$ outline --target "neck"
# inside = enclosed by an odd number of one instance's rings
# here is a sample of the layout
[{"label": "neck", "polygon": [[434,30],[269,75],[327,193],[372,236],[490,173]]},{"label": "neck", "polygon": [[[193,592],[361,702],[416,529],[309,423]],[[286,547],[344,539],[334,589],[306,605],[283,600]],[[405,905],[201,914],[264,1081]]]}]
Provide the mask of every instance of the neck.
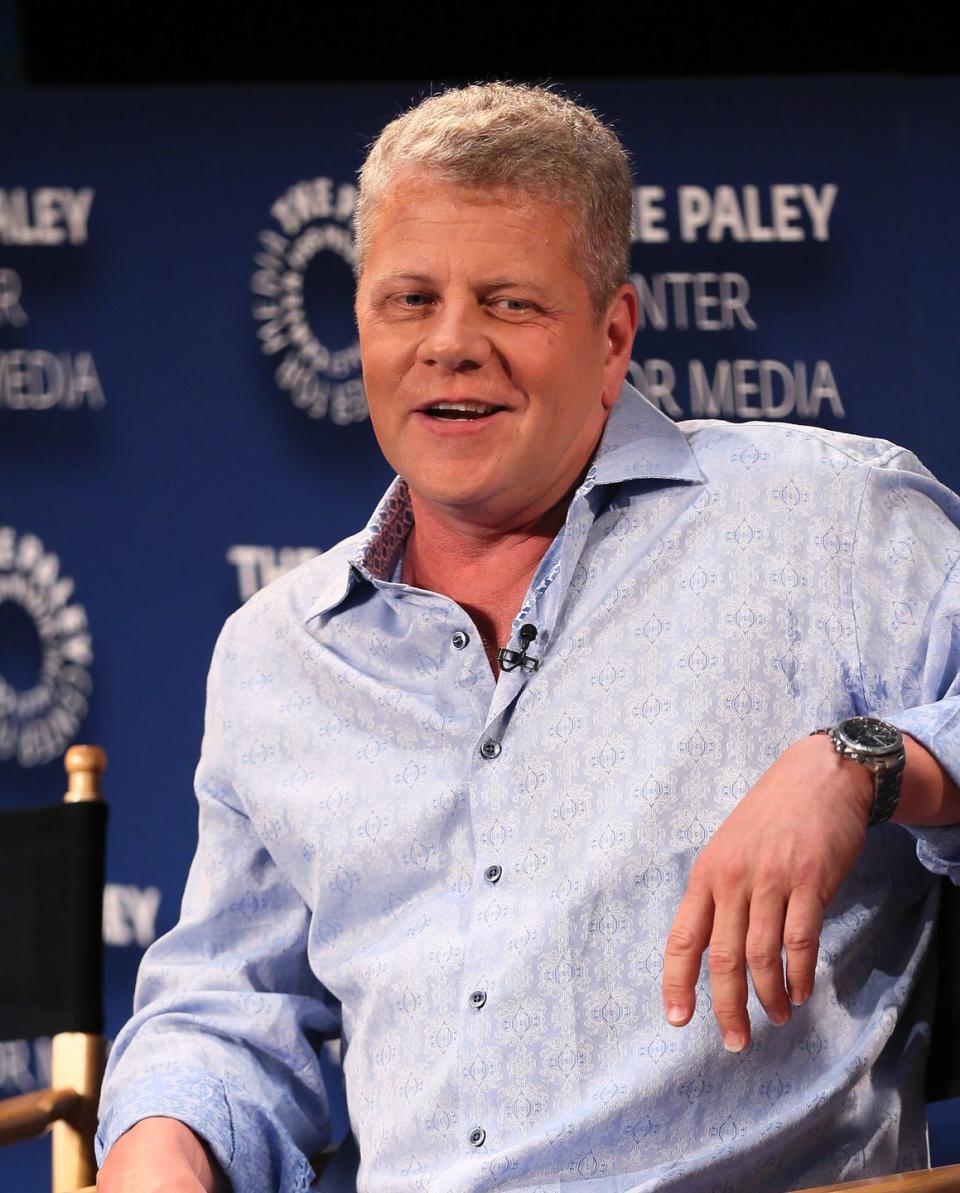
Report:
[{"label": "neck", "polygon": [[402,573],[404,582],[450,597],[469,614],[480,633],[488,659],[497,673],[496,652],[507,643],[512,623],[542,557],[565,520],[570,494],[546,511],[527,518],[519,517],[512,526],[491,528],[457,520],[411,494],[415,523],[406,544]]}]

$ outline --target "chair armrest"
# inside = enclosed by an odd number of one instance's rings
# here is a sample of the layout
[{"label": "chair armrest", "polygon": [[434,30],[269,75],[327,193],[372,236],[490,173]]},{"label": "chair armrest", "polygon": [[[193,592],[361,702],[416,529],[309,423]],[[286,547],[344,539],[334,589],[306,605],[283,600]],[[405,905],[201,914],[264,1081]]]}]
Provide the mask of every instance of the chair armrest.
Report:
[{"label": "chair armrest", "polygon": [[69,1117],[79,1101],[79,1095],[72,1089],[44,1089],[0,1100],[0,1147],[39,1136],[54,1122]]},{"label": "chair armrest", "polygon": [[[956,1190],[960,1181],[960,1164],[931,1170],[922,1170],[880,1178],[808,1189],[803,1193],[846,1193],[850,1190],[876,1190],[880,1193],[885,1193],[886,1189],[893,1193],[945,1193],[949,1190]],[[75,1191],[77,1193],[96,1193],[95,1186],[90,1186]]]},{"label": "chair armrest", "polygon": [[828,1185],[804,1190],[803,1193],[848,1193],[852,1190],[859,1190],[865,1193],[947,1193],[960,1189],[960,1164],[921,1170],[882,1177]]}]

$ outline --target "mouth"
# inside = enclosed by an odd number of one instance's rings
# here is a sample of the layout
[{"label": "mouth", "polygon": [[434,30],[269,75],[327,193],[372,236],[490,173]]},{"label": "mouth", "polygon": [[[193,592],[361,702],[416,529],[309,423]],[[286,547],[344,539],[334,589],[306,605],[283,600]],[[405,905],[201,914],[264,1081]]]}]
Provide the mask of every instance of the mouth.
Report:
[{"label": "mouth", "polygon": [[451,421],[473,421],[488,418],[506,408],[498,405],[469,400],[438,401],[422,407],[419,412],[433,419]]}]

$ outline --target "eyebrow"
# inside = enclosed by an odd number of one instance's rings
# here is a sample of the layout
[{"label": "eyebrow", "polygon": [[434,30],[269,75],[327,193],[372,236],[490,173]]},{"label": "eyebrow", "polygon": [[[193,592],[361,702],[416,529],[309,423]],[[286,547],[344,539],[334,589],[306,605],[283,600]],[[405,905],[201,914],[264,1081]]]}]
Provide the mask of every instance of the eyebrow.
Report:
[{"label": "eyebrow", "polygon": [[488,288],[493,289],[516,287],[535,291],[540,294],[546,293],[542,287],[531,279],[520,276],[514,276],[512,277],[495,278],[487,281],[483,284]]},{"label": "eyebrow", "polygon": [[406,281],[426,285],[434,284],[429,275],[405,271],[396,271],[382,275],[376,279],[376,284],[381,284],[389,282]]},{"label": "eyebrow", "polygon": [[[483,280],[480,284],[481,288],[491,290],[515,287],[533,291],[541,295],[546,293],[541,286],[531,279],[521,276],[507,276]],[[435,285],[435,279],[429,275],[421,273],[405,271],[397,271],[385,274],[376,279],[375,285],[380,285],[398,282],[408,282],[421,285],[430,286]]]}]

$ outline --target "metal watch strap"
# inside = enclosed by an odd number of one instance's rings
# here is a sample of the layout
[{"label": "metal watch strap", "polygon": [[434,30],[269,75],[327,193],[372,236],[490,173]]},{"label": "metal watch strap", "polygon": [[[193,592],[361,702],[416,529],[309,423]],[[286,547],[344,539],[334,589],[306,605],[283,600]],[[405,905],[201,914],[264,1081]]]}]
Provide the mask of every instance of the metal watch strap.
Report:
[{"label": "metal watch strap", "polygon": [[825,734],[829,736],[836,752],[844,757],[868,767],[874,774],[874,798],[868,821],[868,827],[880,824],[890,819],[898,806],[906,758],[903,746],[888,759],[867,756],[847,746],[836,733],[836,726],[816,729],[813,734]]},{"label": "metal watch strap", "polygon": [[899,754],[890,762],[874,769],[875,781],[875,796],[868,823],[868,827],[888,821],[897,808],[901,794],[902,778],[905,762],[905,754],[902,747]]}]

